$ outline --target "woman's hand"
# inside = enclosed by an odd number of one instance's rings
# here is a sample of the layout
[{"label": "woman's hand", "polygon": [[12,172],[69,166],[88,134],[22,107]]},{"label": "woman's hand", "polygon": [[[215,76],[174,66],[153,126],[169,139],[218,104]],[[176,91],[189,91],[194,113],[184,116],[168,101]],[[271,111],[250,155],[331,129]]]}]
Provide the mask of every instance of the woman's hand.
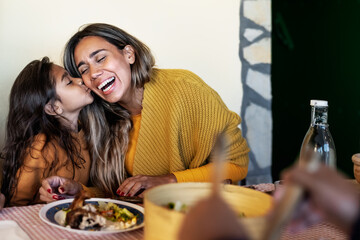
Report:
[{"label": "woman's hand", "polygon": [[52,176],[48,178],[47,178],[42,181],[42,185],[39,190],[40,196],[40,200],[47,202],[47,203],[52,202],[58,200],[65,199],[64,195],[69,195],[73,196],[75,195],[83,189],[81,184],[72,179],[56,176]]},{"label": "woman's hand", "polygon": [[5,201],[5,197],[1,192],[0,194],[0,210],[4,207]]},{"label": "woman's hand", "polygon": [[139,175],[132,177],[126,179],[120,186],[117,190],[117,194],[121,196],[136,196],[143,197],[143,193],[142,192],[147,189],[160,185],[168,183],[173,183],[177,182],[175,175],[171,174],[166,175],[158,176]]}]

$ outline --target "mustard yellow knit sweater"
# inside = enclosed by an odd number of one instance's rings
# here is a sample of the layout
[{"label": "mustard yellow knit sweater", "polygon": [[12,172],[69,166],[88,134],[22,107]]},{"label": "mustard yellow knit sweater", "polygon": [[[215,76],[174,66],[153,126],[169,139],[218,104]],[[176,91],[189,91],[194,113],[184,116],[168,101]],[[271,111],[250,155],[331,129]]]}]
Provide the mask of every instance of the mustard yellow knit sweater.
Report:
[{"label": "mustard yellow knit sweater", "polygon": [[[229,145],[227,149],[227,161],[247,169],[249,160],[248,156],[249,148],[238,127],[241,120],[237,114],[229,110],[223,102],[218,94],[196,75],[189,71],[185,70],[154,69],[152,78],[144,87],[143,105],[141,123],[133,166],[133,175],[143,174],[148,175],[161,175],[200,167],[210,162],[209,156],[214,144],[214,138],[221,132],[225,132],[229,139]],[[244,171],[244,176],[239,176],[239,180],[245,177],[247,171]]]}]

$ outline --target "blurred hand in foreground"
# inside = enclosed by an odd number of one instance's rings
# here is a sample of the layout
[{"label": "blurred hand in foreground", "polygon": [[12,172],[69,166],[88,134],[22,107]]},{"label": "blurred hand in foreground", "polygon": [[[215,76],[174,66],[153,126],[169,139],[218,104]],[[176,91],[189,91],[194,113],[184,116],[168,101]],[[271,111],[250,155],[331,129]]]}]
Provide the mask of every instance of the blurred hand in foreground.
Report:
[{"label": "blurred hand in foreground", "polygon": [[41,200],[47,202],[47,203],[66,198],[63,196],[66,195],[74,196],[82,190],[83,188],[81,184],[71,179],[57,176],[52,176],[47,178],[42,181],[42,185],[39,190]]},{"label": "blurred hand in foreground", "polygon": [[[309,172],[298,166],[293,167],[287,170],[282,174],[285,185],[288,183],[296,184],[302,187],[306,193],[303,201],[298,208],[293,218],[288,225],[288,229],[293,232],[301,230],[322,220],[326,220],[338,226],[350,235],[352,228],[360,213],[360,193],[355,184],[346,179],[344,176],[334,170],[327,167],[322,164],[316,172]],[[281,198],[281,191],[276,191],[275,195],[275,199]]]},{"label": "blurred hand in foreground", "polygon": [[206,240],[245,239],[247,235],[246,232],[239,222],[235,212],[222,198],[221,196],[214,194],[200,201],[190,209],[186,216],[180,229],[178,239],[197,240]]}]

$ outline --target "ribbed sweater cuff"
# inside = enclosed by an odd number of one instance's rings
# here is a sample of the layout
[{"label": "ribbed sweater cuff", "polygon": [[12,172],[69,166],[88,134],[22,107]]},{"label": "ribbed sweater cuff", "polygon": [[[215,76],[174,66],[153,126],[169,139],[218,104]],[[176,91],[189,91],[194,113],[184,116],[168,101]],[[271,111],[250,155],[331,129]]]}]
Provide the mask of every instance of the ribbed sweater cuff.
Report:
[{"label": "ribbed sweater cuff", "polygon": [[[177,180],[177,182],[209,182],[211,177],[211,170],[213,163],[208,164],[198,168],[184,170],[184,171],[173,172]],[[226,175],[225,179],[231,179],[233,183],[234,183],[246,177],[247,171],[247,167],[242,167],[232,163],[227,163],[226,166]]]}]

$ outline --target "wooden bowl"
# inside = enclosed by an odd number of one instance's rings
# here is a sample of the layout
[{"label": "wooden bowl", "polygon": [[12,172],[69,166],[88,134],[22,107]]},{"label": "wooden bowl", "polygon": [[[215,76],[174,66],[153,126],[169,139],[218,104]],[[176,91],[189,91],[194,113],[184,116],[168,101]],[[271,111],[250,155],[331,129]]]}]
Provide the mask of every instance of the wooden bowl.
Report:
[{"label": "wooden bowl", "polygon": [[353,168],[354,176],[357,182],[360,183],[360,153],[357,153],[352,156]]},{"label": "wooden bowl", "polygon": [[[176,183],[158,186],[147,191],[144,198],[145,214],[145,231],[144,229],[145,240],[177,240],[178,231],[185,215],[186,214],[172,210],[165,207],[170,202],[180,201],[190,207],[199,200],[209,195],[211,191],[211,183]],[[246,217],[239,218],[239,222],[244,225],[252,239],[259,239],[265,229],[265,215],[269,212],[273,205],[273,201],[271,196],[267,194],[251,189],[233,185],[223,185],[221,194],[237,214],[244,213]]]}]

